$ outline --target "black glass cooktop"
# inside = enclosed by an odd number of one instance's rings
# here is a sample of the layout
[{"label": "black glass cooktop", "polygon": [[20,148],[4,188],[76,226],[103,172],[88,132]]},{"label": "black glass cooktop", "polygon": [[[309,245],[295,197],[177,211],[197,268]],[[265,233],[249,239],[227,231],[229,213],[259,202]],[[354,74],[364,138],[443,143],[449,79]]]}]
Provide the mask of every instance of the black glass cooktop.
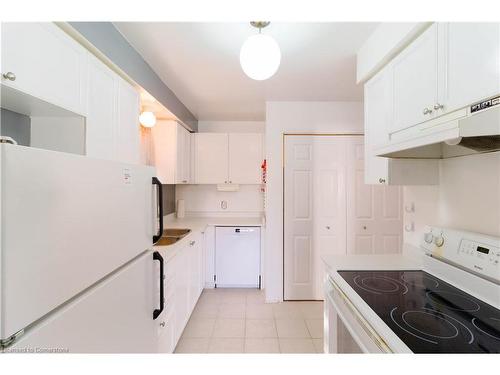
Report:
[{"label": "black glass cooktop", "polygon": [[423,271],[338,271],[347,282],[414,353],[500,353],[500,311],[443,281]]}]

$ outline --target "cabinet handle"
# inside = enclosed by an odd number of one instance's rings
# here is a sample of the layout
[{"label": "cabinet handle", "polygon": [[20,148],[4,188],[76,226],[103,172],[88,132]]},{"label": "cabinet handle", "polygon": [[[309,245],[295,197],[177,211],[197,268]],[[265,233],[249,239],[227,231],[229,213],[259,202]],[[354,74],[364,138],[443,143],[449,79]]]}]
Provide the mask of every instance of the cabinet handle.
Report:
[{"label": "cabinet handle", "polygon": [[15,81],[16,79],[16,75],[12,72],[8,72],[3,74],[2,73],[3,78],[4,78],[11,81]]},{"label": "cabinet handle", "polygon": [[432,109],[426,108],[423,110],[423,114],[425,115],[430,114],[432,113]]},{"label": "cabinet handle", "polygon": [[191,246],[195,246],[193,245],[197,242],[195,241],[190,241],[189,245]]},{"label": "cabinet handle", "polygon": [[182,180],[182,183],[187,183],[187,180]]},{"label": "cabinet handle", "polygon": [[434,106],[434,110],[436,110],[436,111],[444,108],[444,105],[440,104],[441,103],[436,103]]},{"label": "cabinet handle", "polygon": [[385,179],[381,178],[379,178],[379,183],[384,183],[387,181]]}]

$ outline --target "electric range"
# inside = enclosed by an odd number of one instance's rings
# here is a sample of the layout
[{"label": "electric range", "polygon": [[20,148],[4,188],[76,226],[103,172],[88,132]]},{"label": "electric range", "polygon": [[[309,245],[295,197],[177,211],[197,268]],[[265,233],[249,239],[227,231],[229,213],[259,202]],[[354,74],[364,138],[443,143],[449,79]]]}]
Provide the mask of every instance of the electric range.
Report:
[{"label": "electric range", "polygon": [[413,271],[338,271],[347,282],[407,346],[415,353],[500,353],[500,310],[421,270]]},{"label": "electric range", "polygon": [[326,352],[409,353],[500,353],[500,238],[445,228],[428,227],[415,254],[416,267],[410,268],[407,261],[405,267],[399,267],[393,261],[391,267],[381,268],[380,261],[373,260],[377,266],[372,268],[363,259],[361,267],[356,267],[356,256],[349,257],[349,267],[337,268],[325,279],[326,304],[325,311],[328,321],[326,325],[325,344]]}]

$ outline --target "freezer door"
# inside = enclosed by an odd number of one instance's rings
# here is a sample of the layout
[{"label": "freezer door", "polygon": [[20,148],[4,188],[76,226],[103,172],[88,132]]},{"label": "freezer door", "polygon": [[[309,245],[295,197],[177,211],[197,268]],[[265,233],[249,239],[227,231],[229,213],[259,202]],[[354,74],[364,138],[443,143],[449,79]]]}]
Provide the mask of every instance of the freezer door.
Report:
[{"label": "freezer door", "polygon": [[215,260],[216,283],[217,287],[248,287],[255,288],[259,287],[260,265],[260,227],[216,227],[216,239]]},{"label": "freezer door", "polygon": [[155,190],[152,183],[155,168],[94,159],[76,155],[6,144],[1,144],[0,149],[1,177],[1,302],[2,312],[0,327],[1,339],[6,339],[98,281],[152,246],[152,240],[155,230]]},{"label": "freezer door", "polygon": [[6,352],[59,352],[82,353],[148,353],[157,352],[157,321],[152,319],[153,311],[158,305],[158,275],[154,273],[153,254],[148,251],[124,267],[84,293],[27,330],[16,343],[5,349]]}]

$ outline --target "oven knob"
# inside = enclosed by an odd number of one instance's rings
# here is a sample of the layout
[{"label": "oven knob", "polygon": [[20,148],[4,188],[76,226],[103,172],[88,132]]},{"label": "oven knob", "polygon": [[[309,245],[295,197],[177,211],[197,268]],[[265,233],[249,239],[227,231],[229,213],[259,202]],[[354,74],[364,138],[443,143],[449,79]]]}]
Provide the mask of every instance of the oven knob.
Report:
[{"label": "oven knob", "polygon": [[429,232],[424,234],[424,239],[426,243],[431,244],[433,241],[434,236],[433,236],[432,232]]},{"label": "oven knob", "polygon": [[439,247],[443,246],[444,242],[444,237],[442,235],[434,237],[434,244],[438,247]]}]

